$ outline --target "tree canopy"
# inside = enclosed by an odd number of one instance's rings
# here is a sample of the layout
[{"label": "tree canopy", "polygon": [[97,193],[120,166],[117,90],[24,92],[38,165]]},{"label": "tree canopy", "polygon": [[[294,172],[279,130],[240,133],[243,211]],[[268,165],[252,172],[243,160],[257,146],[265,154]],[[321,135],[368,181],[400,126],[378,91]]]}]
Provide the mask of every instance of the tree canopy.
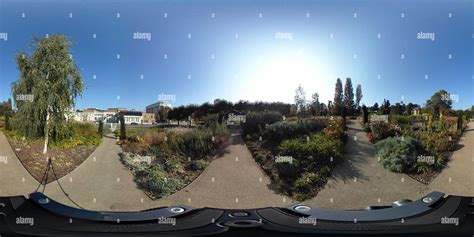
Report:
[{"label": "tree canopy", "polygon": [[20,73],[19,79],[12,84],[12,92],[15,105],[17,109],[14,119],[14,125],[23,136],[41,137],[45,137],[45,146],[44,153],[46,153],[48,141],[50,136],[54,140],[59,140],[69,136],[69,130],[67,125],[68,115],[74,105],[74,101],[77,96],[82,94],[83,84],[79,71],[74,62],[70,52],[71,42],[63,35],[52,35],[52,36],[41,38],[34,38],[31,45],[32,49],[31,55],[25,52],[19,53],[16,58],[17,63]]}]

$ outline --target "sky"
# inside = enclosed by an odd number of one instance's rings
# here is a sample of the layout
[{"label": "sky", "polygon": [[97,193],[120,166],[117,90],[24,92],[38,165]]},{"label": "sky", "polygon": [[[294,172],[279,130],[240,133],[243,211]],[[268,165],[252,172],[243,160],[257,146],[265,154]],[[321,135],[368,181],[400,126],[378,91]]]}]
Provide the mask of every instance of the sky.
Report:
[{"label": "sky", "polygon": [[201,103],[221,98],[235,102],[241,99],[250,100],[293,102],[296,87],[300,85],[305,89],[307,100],[314,93],[318,93],[323,103],[333,99],[335,80],[351,77],[354,88],[361,83],[363,94],[362,103],[369,105],[389,99],[392,104],[402,101],[422,104],[439,89],[446,89],[452,96],[454,108],[470,108],[474,103],[473,45],[474,41],[473,2],[468,0],[438,1],[197,1],[133,1],[117,0],[93,1],[46,1],[0,0],[0,102],[12,97],[10,84],[19,78],[14,55],[22,51],[31,53],[30,43],[32,38],[55,34],[65,34],[73,43],[71,53],[86,86],[81,97],[77,98],[76,109],[119,107],[140,110],[160,100],[166,100],[174,106],[192,103]]}]

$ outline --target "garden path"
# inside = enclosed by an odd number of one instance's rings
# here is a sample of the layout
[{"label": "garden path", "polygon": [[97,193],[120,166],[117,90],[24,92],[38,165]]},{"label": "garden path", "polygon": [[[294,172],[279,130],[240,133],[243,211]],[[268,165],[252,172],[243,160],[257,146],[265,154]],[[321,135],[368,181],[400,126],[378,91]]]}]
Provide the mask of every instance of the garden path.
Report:
[{"label": "garden path", "polygon": [[170,205],[180,203],[190,206],[195,207],[238,208],[252,208],[268,206],[285,206],[295,203],[289,198],[273,192],[270,187],[270,181],[253,158],[242,138],[240,129],[236,126],[231,128],[231,140],[232,144],[227,147],[228,153],[212,161],[202,174],[195,179],[192,183],[180,191],[167,197],[156,201],[162,205]]},{"label": "garden path", "polygon": [[370,205],[388,205],[400,199],[409,199],[416,200],[429,192],[426,186],[404,174],[393,173],[383,168],[375,156],[375,147],[368,139],[365,132],[360,124],[355,120],[348,120],[347,125],[347,131],[348,139],[345,149],[345,160],[334,169],[333,175],[328,181],[323,190],[314,198],[306,201],[303,203],[313,206],[335,209],[353,209],[364,208]]},{"label": "garden path", "polygon": [[430,189],[442,192],[449,194],[474,197],[474,122],[470,122],[464,132],[458,145],[458,149],[452,155],[447,165],[442,171],[429,185]]}]

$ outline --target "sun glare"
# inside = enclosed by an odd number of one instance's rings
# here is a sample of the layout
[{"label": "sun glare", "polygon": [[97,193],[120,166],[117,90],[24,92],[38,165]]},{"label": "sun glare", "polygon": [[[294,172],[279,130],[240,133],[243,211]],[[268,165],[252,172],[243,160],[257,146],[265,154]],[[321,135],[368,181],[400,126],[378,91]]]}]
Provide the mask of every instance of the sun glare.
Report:
[{"label": "sun glare", "polygon": [[295,89],[300,85],[306,90],[306,95],[307,99],[311,99],[311,94],[318,93],[322,96],[328,94],[327,76],[314,60],[300,52],[292,55],[285,55],[279,56],[266,60],[262,60],[249,84],[248,91],[249,100],[274,101],[293,102]]}]

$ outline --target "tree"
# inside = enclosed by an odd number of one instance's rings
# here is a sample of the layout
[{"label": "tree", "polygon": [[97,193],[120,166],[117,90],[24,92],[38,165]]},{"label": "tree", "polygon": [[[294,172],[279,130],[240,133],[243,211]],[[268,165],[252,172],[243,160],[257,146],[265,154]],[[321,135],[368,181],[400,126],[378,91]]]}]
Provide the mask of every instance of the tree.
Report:
[{"label": "tree", "polygon": [[103,138],[104,128],[104,123],[102,119],[100,120],[99,121],[98,128],[98,132],[101,138],[102,136]]},{"label": "tree", "polygon": [[158,112],[159,120],[159,122],[166,122],[168,119],[170,108],[166,106],[164,106],[160,108]]},{"label": "tree", "polygon": [[318,93],[314,93],[313,95],[312,93],[312,100],[311,104],[313,115],[317,115],[316,116],[320,115],[320,109],[321,105],[319,101],[319,95]]},{"label": "tree", "polygon": [[[12,92],[15,104],[18,111],[15,115],[15,125],[23,135],[44,137],[43,154],[47,153],[48,146],[50,138],[56,141],[66,138],[71,134],[68,128],[67,119],[70,109],[74,107],[75,98],[82,94],[83,84],[78,68],[75,65],[70,52],[71,44],[64,35],[53,35],[45,38],[35,38],[32,43],[33,51],[31,55],[27,55],[27,53],[19,53],[17,56],[17,62],[20,73],[20,79],[12,84]],[[24,95],[31,95],[33,101],[24,100]]]},{"label": "tree", "polygon": [[396,104],[390,107],[390,114],[397,115],[402,115],[405,108],[404,104],[398,103],[396,103]]},{"label": "tree", "polygon": [[432,95],[430,99],[426,101],[426,106],[425,106],[428,112],[434,116],[434,118],[438,118],[438,117],[440,113],[444,113],[450,109],[452,105],[452,101],[448,92],[444,90],[441,90]]},{"label": "tree", "polygon": [[9,117],[10,117],[8,112],[5,112],[4,115],[4,126],[6,131],[10,130],[10,124]]},{"label": "tree", "polygon": [[304,113],[304,112],[306,109],[306,97],[304,89],[303,89],[300,84],[295,91],[295,95],[294,100],[295,98],[295,104],[297,108],[297,112],[300,113]]},{"label": "tree", "polygon": [[126,131],[125,122],[124,115],[120,115],[119,117],[120,125],[120,138],[121,140],[125,140],[126,138]]},{"label": "tree", "polygon": [[463,113],[461,112],[460,111],[457,115],[457,129],[458,131],[462,131],[463,127]]},{"label": "tree", "polygon": [[368,123],[368,110],[366,106],[364,104],[362,107],[363,119],[363,123],[366,124]]},{"label": "tree", "polygon": [[341,115],[342,111],[343,103],[343,91],[341,79],[337,78],[335,88],[334,100],[332,105],[334,114],[337,115]]},{"label": "tree", "polygon": [[391,101],[383,99],[385,100],[384,101],[382,105],[379,110],[379,114],[384,115],[388,115],[390,112],[390,102]]},{"label": "tree", "polygon": [[363,96],[362,93],[361,85],[359,83],[356,88],[356,96],[355,94],[356,100],[356,105],[358,109],[360,104],[360,103]]},{"label": "tree", "polygon": [[419,106],[410,102],[411,103],[409,103],[406,105],[405,114],[410,115],[412,114],[413,109],[418,108],[416,107],[420,107]]},{"label": "tree", "polygon": [[346,115],[352,115],[354,111],[355,107],[354,98],[353,86],[352,85],[351,78],[346,78],[344,89],[344,98],[343,100],[344,106],[346,109]]},{"label": "tree", "polygon": [[373,113],[378,111],[379,110],[379,106],[377,102],[375,102],[373,106],[370,108],[370,112],[372,112]]}]

